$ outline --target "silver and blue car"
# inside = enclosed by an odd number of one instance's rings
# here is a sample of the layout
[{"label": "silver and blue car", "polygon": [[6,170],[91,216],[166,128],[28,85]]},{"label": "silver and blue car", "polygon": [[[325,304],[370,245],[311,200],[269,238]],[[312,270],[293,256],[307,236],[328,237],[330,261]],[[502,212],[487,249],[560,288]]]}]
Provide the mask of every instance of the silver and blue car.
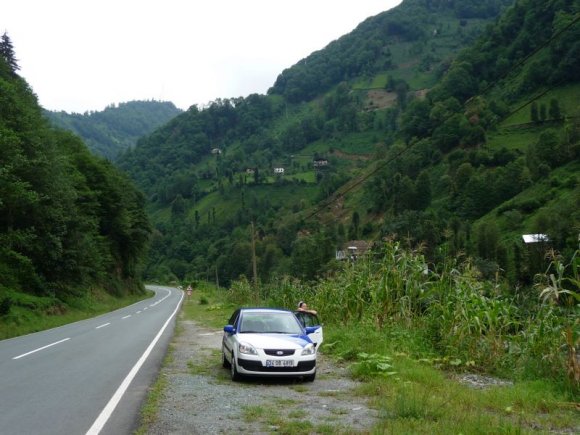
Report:
[{"label": "silver and blue car", "polygon": [[236,381],[245,376],[284,376],[301,377],[307,381],[314,381],[316,373],[317,350],[323,340],[322,328],[316,315],[304,312],[293,312],[288,310],[265,308],[240,308],[233,313],[224,329],[222,344],[222,360],[223,366],[230,369],[232,380]]}]

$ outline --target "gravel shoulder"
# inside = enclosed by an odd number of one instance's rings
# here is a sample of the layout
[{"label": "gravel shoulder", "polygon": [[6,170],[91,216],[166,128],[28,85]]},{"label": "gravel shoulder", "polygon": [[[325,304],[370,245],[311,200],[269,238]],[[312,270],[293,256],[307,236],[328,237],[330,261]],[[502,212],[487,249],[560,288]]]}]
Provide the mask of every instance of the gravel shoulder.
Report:
[{"label": "gravel shoulder", "polygon": [[309,433],[323,432],[342,433],[370,433],[378,417],[378,412],[368,406],[365,398],[357,395],[355,389],[359,384],[349,377],[346,368],[336,364],[324,356],[323,351],[319,356],[317,378],[312,383],[291,379],[250,379],[239,382],[231,382],[228,369],[222,368],[220,354],[222,331],[205,328],[180,316],[170,350],[170,354],[160,373],[165,385],[158,407],[155,421],[145,433],[152,434],[214,434],[240,432],[263,434],[276,432]]}]

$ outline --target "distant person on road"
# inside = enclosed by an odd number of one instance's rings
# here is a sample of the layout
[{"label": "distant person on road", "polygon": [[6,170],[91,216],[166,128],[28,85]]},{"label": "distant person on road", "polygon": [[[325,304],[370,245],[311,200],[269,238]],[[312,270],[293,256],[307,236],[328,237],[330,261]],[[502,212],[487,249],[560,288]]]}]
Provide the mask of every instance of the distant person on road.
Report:
[{"label": "distant person on road", "polygon": [[317,315],[317,311],[309,309],[307,303],[303,301],[300,301],[298,304],[298,311],[301,311],[316,315]]}]

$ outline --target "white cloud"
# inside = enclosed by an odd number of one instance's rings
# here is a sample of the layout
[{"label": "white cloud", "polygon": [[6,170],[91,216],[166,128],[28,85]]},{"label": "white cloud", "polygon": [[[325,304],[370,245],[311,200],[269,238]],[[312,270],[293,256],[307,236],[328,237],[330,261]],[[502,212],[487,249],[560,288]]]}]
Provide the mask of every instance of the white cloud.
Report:
[{"label": "white cloud", "polygon": [[0,29],[7,31],[13,43],[23,76],[38,96],[41,104],[48,109],[80,112],[103,109],[108,104],[140,99],[170,100],[183,109],[194,104],[204,104],[217,98],[226,98],[266,92],[281,71],[355,28],[364,19],[397,5],[402,0],[361,0],[357,1],[325,0],[295,0],[288,2],[273,0],[215,0],[202,2],[193,0],[50,0],[18,0],[4,4],[0,19]]}]

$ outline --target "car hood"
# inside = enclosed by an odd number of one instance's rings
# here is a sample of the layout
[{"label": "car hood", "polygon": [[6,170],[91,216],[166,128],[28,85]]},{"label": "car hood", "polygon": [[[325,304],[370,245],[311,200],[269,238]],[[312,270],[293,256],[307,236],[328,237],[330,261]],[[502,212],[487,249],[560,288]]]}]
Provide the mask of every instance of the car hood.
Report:
[{"label": "car hood", "polygon": [[246,334],[238,334],[239,341],[247,342],[256,348],[265,349],[302,349],[308,344],[312,342],[308,336],[304,335],[276,334],[258,334],[248,333]]}]

